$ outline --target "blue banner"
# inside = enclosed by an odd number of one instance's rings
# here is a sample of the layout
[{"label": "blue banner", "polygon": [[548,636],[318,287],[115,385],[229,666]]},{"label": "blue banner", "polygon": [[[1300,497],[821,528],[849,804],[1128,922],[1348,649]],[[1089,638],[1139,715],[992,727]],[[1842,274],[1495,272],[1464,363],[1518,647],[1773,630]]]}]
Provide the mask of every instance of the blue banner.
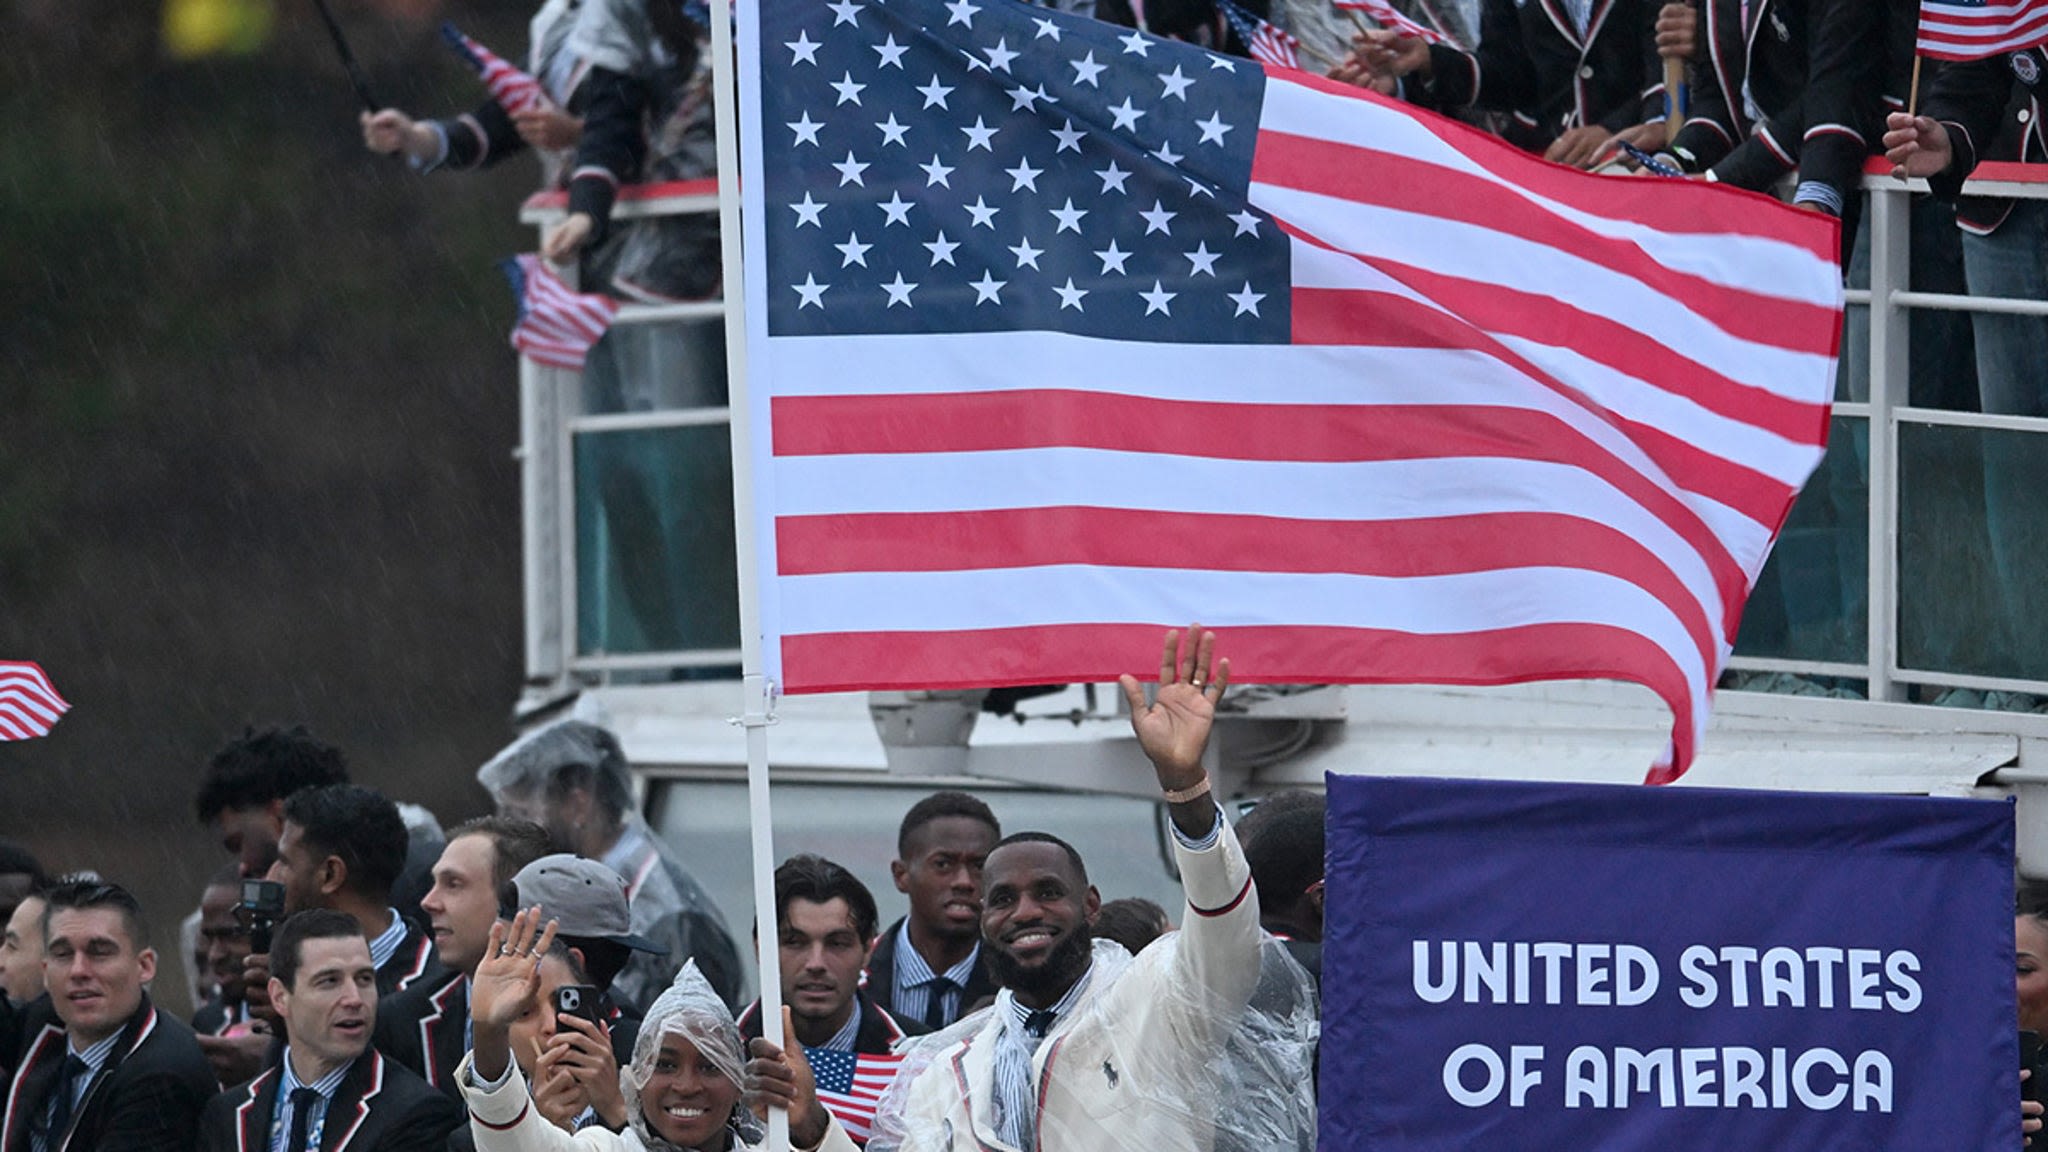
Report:
[{"label": "blue banner", "polygon": [[1330,777],[1320,1143],[1324,1151],[1412,1150],[1728,1152],[1732,1149],[2011,1150],[2020,1147],[2012,921],[2014,825],[2006,802],[1632,787]]}]

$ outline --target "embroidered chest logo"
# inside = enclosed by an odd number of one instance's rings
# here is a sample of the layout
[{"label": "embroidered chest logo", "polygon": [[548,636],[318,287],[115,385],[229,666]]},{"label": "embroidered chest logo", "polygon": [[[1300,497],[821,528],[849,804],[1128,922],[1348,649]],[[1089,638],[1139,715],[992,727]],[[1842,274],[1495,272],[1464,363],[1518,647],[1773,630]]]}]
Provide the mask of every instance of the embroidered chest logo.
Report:
[{"label": "embroidered chest logo", "polygon": [[1119,1076],[1113,1065],[1109,1060],[1105,1060],[1102,1065],[1102,1070],[1109,1088],[1114,1089],[1118,1086]]},{"label": "embroidered chest logo", "polygon": [[2028,51],[2012,54],[2011,61],[2011,68],[2018,80],[2029,86],[2034,86],[2040,78],[2040,66],[2034,55]]}]

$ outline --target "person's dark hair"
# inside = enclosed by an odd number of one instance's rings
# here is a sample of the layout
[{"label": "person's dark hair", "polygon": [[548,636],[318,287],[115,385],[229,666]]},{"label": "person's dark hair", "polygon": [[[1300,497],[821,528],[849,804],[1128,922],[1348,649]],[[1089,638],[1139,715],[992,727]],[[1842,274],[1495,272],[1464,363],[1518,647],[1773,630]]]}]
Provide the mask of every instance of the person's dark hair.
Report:
[{"label": "person's dark hair", "polygon": [[395,803],[379,792],[353,785],[340,784],[300,791],[285,799],[284,819],[298,826],[304,843],[315,857],[337,856],[346,867],[348,888],[363,898],[381,903],[387,901],[392,887],[404,866],[410,838]]},{"label": "person's dark hair", "polygon": [[[560,851],[545,828],[531,821],[493,815],[472,819],[458,826],[447,834],[446,841],[450,843],[463,836],[482,835],[491,838],[494,852],[492,888],[501,894],[501,907],[506,906],[502,897],[520,870],[537,859]],[[516,888],[513,892],[513,905],[516,909]]]},{"label": "person's dark hair", "polygon": [[822,905],[836,898],[845,899],[863,945],[875,938],[879,923],[878,909],[871,891],[842,865],[813,854],[798,854],[783,862],[776,870],[774,876],[777,922],[786,921],[790,902],[799,899]]},{"label": "person's dark hair", "polygon": [[1102,904],[1093,924],[1093,933],[1096,937],[1112,940],[1121,945],[1134,956],[1171,928],[1165,910],[1158,904],[1146,898],[1126,897]]},{"label": "person's dark hair", "polygon": [[1254,881],[1261,908],[1277,910],[1295,905],[1312,885],[1324,877],[1326,797],[1318,791],[1295,789],[1270,794],[1236,824],[1236,832]]},{"label": "person's dark hair", "polygon": [[544,956],[558,959],[569,971],[572,983],[595,985],[603,992],[608,985],[593,980],[585,964],[579,962],[572,948],[579,947],[558,936]]},{"label": "person's dark hair", "polygon": [[2018,883],[2016,891],[2016,915],[2035,918],[2048,926],[2048,881],[2034,880],[2023,880]]},{"label": "person's dark hair", "polygon": [[136,950],[148,947],[148,926],[139,903],[132,893],[118,885],[106,882],[93,873],[67,875],[41,894],[45,902],[41,927],[47,940],[52,913],[69,910],[80,911],[109,908],[118,912]]},{"label": "person's dark hair", "polygon": [[259,806],[288,797],[299,790],[349,782],[346,758],[339,748],[315,738],[303,725],[290,728],[272,727],[260,731],[250,728],[215,754],[202,780],[194,805],[199,823],[210,824],[221,811]]},{"label": "person's dark hair", "polygon": [[304,961],[302,944],[309,939],[364,938],[362,926],[353,915],[330,909],[307,909],[289,916],[276,928],[270,953],[270,974],[290,989],[294,988],[296,975]]},{"label": "person's dark hair", "polygon": [[48,886],[50,881],[36,857],[22,844],[12,838],[0,837],[0,875],[26,875],[30,877],[31,890]]},{"label": "person's dark hair", "polygon": [[926,796],[911,807],[900,824],[897,848],[899,859],[907,860],[910,854],[909,846],[914,833],[935,820],[950,817],[965,817],[984,822],[998,838],[1002,836],[1000,823],[988,805],[978,797],[962,791],[946,790]]},{"label": "person's dark hair", "polygon": [[1012,845],[1026,843],[1041,843],[1054,845],[1061,849],[1075,871],[1080,885],[1084,888],[1088,883],[1086,867],[1078,851],[1066,841],[1047,832],[1027,831],[1013,834],[1000,840],[990,851],[990,860],[999,850]]},{"label": "person's dark hair", "polygon": [[606,938],[557,936],[557,947],[573,947],[583,954],[586,974],[580,982],[590,983],[602,992],[608,992],[613,982],[634,955],[634,950]]}]

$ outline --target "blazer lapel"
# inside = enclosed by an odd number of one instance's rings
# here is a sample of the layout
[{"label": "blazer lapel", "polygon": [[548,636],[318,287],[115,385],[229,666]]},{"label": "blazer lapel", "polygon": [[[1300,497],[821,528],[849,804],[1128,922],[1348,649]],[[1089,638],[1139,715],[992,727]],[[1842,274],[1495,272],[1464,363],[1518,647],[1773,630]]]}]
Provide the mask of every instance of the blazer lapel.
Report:
[{"label": "blazer lapel", "polygon": [[244,1098],[235,1109],[236,1152],[266,1152],[269,1147],[269,1124],[275,1109],[275,1100],[281,1079],[277,1070],[273,1068],[267,1070],[249,1085]]},{"label": "blazer lapel", "polygon": [[1590,12],[1584,43],[1589,46],[1597,40],[1605,19],[1613,7],[1614,0],[1600,0]]},{"label": "blazer lapel", "polygon": [[1538,0],[1544,11],[1558,31],[1569,43],[1583,51],[1587,39],[1580,36],[1569,15],[1561,6],[1561,0]]},{"label": "blazer lapel", "polygon": [[31,1111],[42,1104],[55,1079],[66,1049],[65,1030],[55,1023],[45,1026],[25,1048],[27,1054],[20,1064],[10,1085],[4,1121],[0,1121],[0,1148],[8,1152],[18,1152],[28,1147],[29,1116]]},{"label": "blazer lapel", "polygon": [[372,1101],[382,1090],[385,1070],[384,1059],[375,1049],[369,1049],[355,1062],[329,1106],[324,1128],[323,1152],[344,1152],[370,1115]]},{"label": "blazer lapel", "polygon": [[124,1026],[123,1033],[92,1080],[73,1111],[69,1127],[58,1146],[57,1152],[67,1152],[74,1134],[87,1127],[90,1120],[96,1120],[94,1110],[100,1103],[100,1092],[125,1059],[152,1036],[158,1022],[157,1011],[145,995],[138,1010]]},{"label": "blazer lapel", "polygon": [[428,999],[434,1010],[423,1016],[419,1023],[425,1078],[437,1088],[442,1088],[443,1048],[451,1043],[457,1050],[453,1059],[445,1063],[450,1070],[460,1061],[463,1042],[461,1025],[468,1015],[464,979],[458,976]]}]

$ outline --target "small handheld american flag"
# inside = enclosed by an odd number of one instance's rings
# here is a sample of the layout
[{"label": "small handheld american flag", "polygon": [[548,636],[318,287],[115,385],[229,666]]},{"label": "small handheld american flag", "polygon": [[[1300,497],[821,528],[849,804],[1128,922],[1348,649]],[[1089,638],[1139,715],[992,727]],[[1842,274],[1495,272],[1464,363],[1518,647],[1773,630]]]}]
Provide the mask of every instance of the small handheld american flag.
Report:
[{"label": "small handheld american flag", "polygon": [[509,114],[516,114],[546,104],[546,96],[538,81],[531,75],[517,68],[456,28],[452,23],[444,22],[441,28],[442,37],[449,47],[469,63],[483,81],[491,97]]},{"label": "small handheld american flag", "polygon": [[1916,47],[1917,54],[1938,59],[1961,61],[1981,59],[2048,43],[2048,4],[2040,0],[1921,0]]},{"label": "small handheld american flag", "polygon": [[58,719],[70,706],[57,692],[40,666],[34,662],[0,661],[0,741],[20,740],[47,735]]},{"label": "small handheld american flag", "polygon": [[590,348],[604,335],[619,310],[619,302],[605,295],[573,292],[537,255],[525,254],[501,263],[517,299],[519,314],[511,339],[513,346],[540,364],[580,371]]},{"label": "small handheld american flag", "polygon": [[1218,0],[1218,6],[1255,61],[1269,66],[1300,70],[1300,43],[1295,37],[1230,0]]},{"label": "small handheld american flag", "polygon": [[1334,6],[1341,10],[1360,12],[1382,26],[1396,31],[1406,36],[1418,37],[1428,43],[1456,46],[1448,36],[1405,15],[1386,0],[1334,0]]},{"label": "small handheld american flag", "polygon": [[833,1049],[806,1047],[804,1051],[813,1072],[819,1101],[832,1113],[855,1142],[864,1144],[870,1135],[880,1098],[900,1069],[905,1056],[891,1053],[856,1053]]}]

